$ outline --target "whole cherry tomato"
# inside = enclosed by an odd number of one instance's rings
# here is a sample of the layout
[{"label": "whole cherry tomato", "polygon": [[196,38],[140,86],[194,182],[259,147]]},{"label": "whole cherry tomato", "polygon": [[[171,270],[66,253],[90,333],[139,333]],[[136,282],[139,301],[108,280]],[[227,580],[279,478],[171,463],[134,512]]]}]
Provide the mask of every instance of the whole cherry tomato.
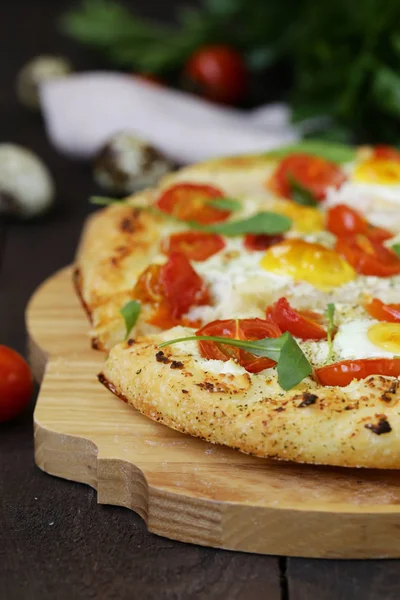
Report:
[{"label": "whole cherry tomato", "polygon": [[32,394],[33,388],[33,380],[30,368],[22,356],[12,349],[0,344],[0,422],[4,422],[14,418],[23,410],[28,403]]},{"label": "whole cherry tomato", "polygon": [[190,56],[185,66],[184,73],[184,80],[187,87],[199,95],[216,102],[226,104],[236,104],[242,100],[247,88],[248,72],[243,58],[236,50],[228,46],[220,45],[210,45],[199,49]]}]

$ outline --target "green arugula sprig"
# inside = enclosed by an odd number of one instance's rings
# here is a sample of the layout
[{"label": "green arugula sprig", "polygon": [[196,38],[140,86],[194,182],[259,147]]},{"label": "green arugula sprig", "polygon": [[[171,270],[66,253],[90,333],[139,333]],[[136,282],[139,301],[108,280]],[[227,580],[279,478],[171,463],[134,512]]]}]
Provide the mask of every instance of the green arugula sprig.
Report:
[{"label": "green arugula sprig", "polygon": [[273,235],[285,232],[291,228],[292,220],[287,216],[272,212],[265,211],[256,214],[244,219],[225,222],[208,225],[202,225],[196,222],[191,221],[187,223],[191,228],[209,232],[218,233],[228,237],[249,234],[264,234]]},{"label": "green arugula sprig", "polygon": [[328,345],[328,361],[331,361],[333,356],[333,335],[335,331],[335,325],[334,321],[335,313],[335,306],[333,303],[329,303],[326,308],[325,315],[328,321],[327,337]]},{"label": "green arugula sprig", "polygon": [[159,345],[159,348],[174,344],[196,340],[213,341],[242,349],[256,356],[269,358],[277,362],[278,384],[285,390],[290,390],[312,373],[312,368],[309,362],[295,340],[290,333],[287,332],[277,338],[266,338],[254,341],[234,339],[216,336],[190,336],[166,341]]},{"label": "green arugula sprig", "polygon": [[400,243],[396,243],[398,244],[395,244],[389,247],[400,257]]},{"label": "green arugula sprig", "polygon": [[[212,224],[210,225],[203,225],[195,221],[184,221],[153,206],[137,206],[136,208],[143,210],[162,218],[176,221],[187,226],[192,229],[213,233],[217,233],[228,237],[249,234],[261,234],[274,235],[288,231],[292,225],[292,220],[287,216],[272,212],[265,211],[256,214],[244,219]],[[123,201],[112,198],[104,198],[95,196],[90,198],[91,203],[105,206],[113,204],[119,204]],[[239,202],[233,199],[226,199],[220,198],[219,201],[225,200],[231,207],[233,202],[240,204]]]},{"label": "green arugula sprig", "polygon": [[91,196],[89,199],[90,204],[101,206],[108,206],[114,204],[119,204],[123,203],[125,199],[121,199],[109,197],[95,196]]},{"label": "green arugula sprig", "polygon": [[305,187],[290,173],[288,173],[287,178],[290,187],[292,200],[298,204],[305,206],[311,206],[313,207],[317,205],[317,202],[313,194]]},{"label": "green arugula sprig", "polygon": [[126,329],[125,340],[127,339],[133,327],[135,326],[140,314],[141,309],[141,305],[137,300],[132,300],[124,305],[120,312],[124,320]]},{"label": "green arugula sprig", "polygon": [[223,197],[219,198],[215,198],[210,200],[207,204],[210,206],[223,210],[234,212],[240,210],[242,206],[241,202],[233,198],[227,197]]}]

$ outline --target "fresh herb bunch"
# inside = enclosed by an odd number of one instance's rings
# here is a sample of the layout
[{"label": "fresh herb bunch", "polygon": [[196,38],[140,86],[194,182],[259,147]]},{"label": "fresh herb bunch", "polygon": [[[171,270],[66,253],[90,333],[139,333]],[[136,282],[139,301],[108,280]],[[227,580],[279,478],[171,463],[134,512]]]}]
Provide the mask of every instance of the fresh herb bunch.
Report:
[{"label": "fresh herb bunch", "polygon": [[366,0],[356,3],[345,0],[281,0],[204,0],[202,9],[184,8],[178,14],[178,26],[174,28],[140,18],[113,0],[84,0],[81,6],[63,17],[63,28],[70,36],[102,52],[113,65],[142,72],[167,74],[179,71],[194,50],[208,43],[228,44],[241,51],[250,69],[263,72],[257,76],[268,81],[270,67],[280,67],[283,73],[289,72],[288,98],[293,110],[293,121],[300,122],[310,118],[319,117],[312,132],[340,141],[376,141],[400,143],[400,2],[396,0]]}]

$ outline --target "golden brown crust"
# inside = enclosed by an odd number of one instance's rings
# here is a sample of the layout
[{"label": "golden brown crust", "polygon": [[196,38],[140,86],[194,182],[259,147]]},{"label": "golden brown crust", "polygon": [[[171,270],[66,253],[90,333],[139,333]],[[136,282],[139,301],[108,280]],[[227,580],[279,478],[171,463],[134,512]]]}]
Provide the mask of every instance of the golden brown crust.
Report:
[{"label": "golden brown crust", "polygon": [[124,324],[120,312],[121,307],[132,298],[133,289],[138,276],[158,252],[158,244],[162,230],[163,220],[145,211],[137,209],[137,205],[144,206],[152,201],[152,191],[137,195],[125,203],[112,205],[90,217],[85,227],[77,254],[75,266],[75,283],[79,296],[92,324],[92,341],[97,349],[106,349],[124,338]]},{"label": "golden brown crust", "polygon": [[212,442],[226,445],[244,452],[258,456],[309,463],[353,467],[386,468],[400,468],[400,388],[397,380],[380,376],[372,376],[343,388],[320,387],[314,381],[305,381],[289,392],[284,392],[277,383],[275,376],[241,374],[237,375],[206,373],[203,362],[175,347],[167,347],[160,353],[157,337],[149,337],[138,341],[117,345],[111,352],[102,374],[102,380],[117,396],[121,397],[145,415],[174,429]]}]

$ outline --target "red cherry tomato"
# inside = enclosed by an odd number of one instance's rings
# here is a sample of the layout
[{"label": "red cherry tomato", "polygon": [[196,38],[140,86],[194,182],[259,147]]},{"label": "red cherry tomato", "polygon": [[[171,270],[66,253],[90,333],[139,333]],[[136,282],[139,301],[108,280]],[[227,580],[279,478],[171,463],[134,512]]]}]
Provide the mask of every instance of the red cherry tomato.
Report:
[{"label": "red cherry tomato", "polygon": [[337,165],[322,158],[301,153],[297,153],[286,156],[278,165],[269,182],[269,186],[273,192],[286,198],[292,198],[292,188],[290,180],[291,177],[310,192],[316,201],[321,201],[325,198],[328,187],[339,188],[346,179],[345,175]]},{"label": "red cherry tomato", "polygon": [[[255,318],[250,319],[240,319],[218,320],[212,322],[206,325],[197,331],[195,335],[217,336],[243,340],[254,340],[266,338],[266,337],[275,338],[280,336],[281,332],[278,326],[265,320]],[[257,373],[276,364],[274,361],[268,358],[257,357],[247,351],[223,344],[210,341],[199,341],[199,346],[201,354],[204,358],[226,361],[231,358],[237,362],[248,371],[253,373]]]},{"label": "red cherry tomato", "polygon": [[194,231],[172,234],[165,242],[162,249],[165,254],[173,252],[179,252],[185,255],[189,260],[200,261],[204,261],[221,250],[225,247],[225,243],[222,237],[217,234]]},{"label": "red cherry tomato", "polygon": [[277,324],[279,328],[282,332],[289,332],[294,336],[305,340],[314,339],[325,339],[327,336],[325,329],[320,325],[321,315],[308,310],[301,311],[293,309],[285,297],[282,297],[270,307],[267,310],[267,320],[270,320]]},{"label": "red cherry tomato", "polygon": [[12,349],[0,344],[0,423],[12,419],[22,412],[28,403],[33,391],[33,380],[30,368],[22,356]]},{"label": "red cherry tomato", "polygon": [[370,359],[346,360],[316,369],[315,371],[317,378],[322,385],[329,386],[339,386],[341,387],[349,385],[353,379],[360,380],[374,374],[378,375],[396,377],[400,377],[400,359],[396,358],[392,359],[375,358]]},{"label": "red cherry tomato", "polygon": [[400,161],[400,151],[394,147],[383,145],[376,145],[373,150],[373,158],[379,158],[389,160]]},{"label": "red cherry tomato", "polygon": [[185,66],[184,73],[184,82],[187,88],[203,97],[216,102],[226,104],[235,104],[242,100],[246,92],[248,79],[248,75],[246,65],[241,55],[231,47],[220,45],[211,45],[199,49],[190,56]]},{"label": "red cherry tomato", "polygon": [[385,304],[380,299],[374,298],[369,302],[365,304],[365,308],[368,313],[374,318],[380,321],[393,322],[400,323],[400,304]]},{"label": "red cherry tomato", "polygon": [[381,277],[389,277],[400,273],[400,259],[395,253],[384,246],[379,242],[369,238],[364,235],[357,234],[357,235],[339,238],[336,240],[335,250],[344,257],[347,261],[359,274],[376,276]]},{"label": "red cherry tomato", "polygon": [[164,212],[171,214],[180,219],[186,221],[195,221],[201,224],[210,224],[226,220],[230,216],[230,211],[222,210],[211,205],[210,201],[224,196],[223,192],[219,189],[213,186],[191,183],[181,183],[172,186],[164,191],[159,198],[157,202],[157,207]]},{"label": "red cherry tomato", "polygon": [[134,289],[134,297],[144,303],[150,304],[153,308],[153,313],[148,322],[164,329],[180,324],[197,326],[199,323],[192,323],[181,317],[193,306],[208,304],[210,300],[208,289],[203,281],[193,268],[185,255],[177,252],[169,254],[167,262],[163,265],[150,265],[140,276]]},{"label": "red cherry tomato", "polygon": [[359,234],[365,235],[369,238],[379,242],[393,237],[393,234],[387,230],[379,227],[375,227],[368,223],[360,213],[346,205],[342,204],[338,204],[327,211],[326,229],[338,237]]},{"label": "red cherry tomato", "polygon": [[265,250],[274,245],[284,240],[284,235],[253,234],[247,234],[244,239],[244,245],[248,250],[255,251],[260,251]]},{"label": "red cherry tomato", "polygon": [[210,300],[208,289],[202,279],[196,272],[191,265],[188,259],[184,254],[178,252],[174,252],[169,255],[167,262],[161,266],[160,273],[160,281],[165,291],[165,296],[171,308],[171,315],[176,318],[179,318],[189,310],[191,306],[208,304]]}]

